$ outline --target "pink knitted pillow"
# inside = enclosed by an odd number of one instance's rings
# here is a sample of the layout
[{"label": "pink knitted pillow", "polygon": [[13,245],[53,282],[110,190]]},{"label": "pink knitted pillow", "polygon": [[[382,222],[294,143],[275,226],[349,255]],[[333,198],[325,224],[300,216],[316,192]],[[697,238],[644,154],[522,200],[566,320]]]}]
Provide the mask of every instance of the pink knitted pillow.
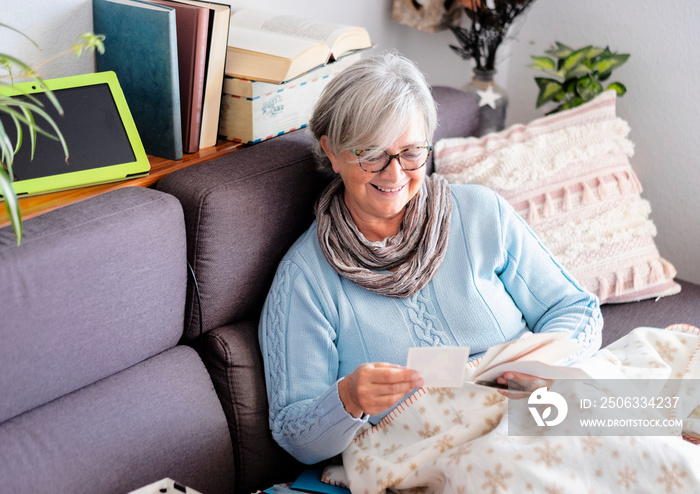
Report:
[{"label": "pink knitted pillow", "polygon": [[598,296],[601,302],[626,302],[676,294],[681,288],[674,280],[675,268],[660,256],[654,241],[657,229],[649,218],[650,204],[640,196],[642,187],[629,162],[634,146],[627,137],[630,129],[627,123],[616,116],[614,91],[607,91],[584,105],[478,138],[449,138],[437,142],[435,148],[435,170],[453,183],[471,183],[489,186],[508,200],[555,256],[584,287]]}]

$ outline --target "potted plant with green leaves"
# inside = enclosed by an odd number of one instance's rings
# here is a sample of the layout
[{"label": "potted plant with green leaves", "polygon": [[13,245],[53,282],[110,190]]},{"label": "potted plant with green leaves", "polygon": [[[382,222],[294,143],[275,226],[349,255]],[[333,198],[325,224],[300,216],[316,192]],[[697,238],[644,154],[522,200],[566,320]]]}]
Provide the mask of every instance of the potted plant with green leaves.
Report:
[{"label": "potted plant with green leaves", "polygon": [[[68,149],[60,129],[39,100],[29,94],[13,95],[11,90],[17,80],[33,81],[44,90],[49,100],[59,114],[62,113],[61,105],[38,72],[38,67],[32,67],[12,55],[0,53],[0,89],[9,87],[10,91],[0,91],[0,135],[0,192],[19,246],[22,239],[22,221],[19,203],[12,184],[14,180],[13,165],[15,156],[22,146],[29,145],[33,158],[38,133],[61,142],[64,153],[68,157]],[[72,52],[79,56],[86,50],[92,52],[96,49],[102,54],[104,36],[85,32],[70,49],[55,56],[51,60]],[[24,34],[9,26],[0,23],[0,28],[12,30],[24,36],[38,48],[38,45]]]},{"label": "potted plant with green leaves", "polygon": [[551,77],[535,77],[539,90],[536,106],[538,108],[552,101],[558,105],[546,114],[551,114],[578,106],[592,99],[604,91],[610,89],[615,90],[620,97],[625,94],[627,90],[625,86],[619,82],[604,83],[611,77],[612,72],[626,62],[630,55],[614,53],[607,47],[586,46],[578,49],[573,49],[557,41],[556,46],[544,53],[548,56],[531,56],[533,63],[529,67],[546,72]]}]

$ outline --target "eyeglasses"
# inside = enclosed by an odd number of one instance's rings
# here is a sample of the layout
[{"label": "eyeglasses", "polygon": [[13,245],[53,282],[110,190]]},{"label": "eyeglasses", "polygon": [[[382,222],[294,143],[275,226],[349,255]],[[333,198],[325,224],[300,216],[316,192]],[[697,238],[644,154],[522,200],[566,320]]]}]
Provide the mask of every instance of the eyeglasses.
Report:
[{"label": "eyeglasses", "polygon": [[432,146],[420,146],[406,149],[396,154],[390,154],[385,151],[372,149],[366,150],[350,149],[357,156],[360,167],[367,172],[375,173],[379,173],[385,170],[395,157],[404,171],[413,171],[419,169],[424,166],[433,148]]}]

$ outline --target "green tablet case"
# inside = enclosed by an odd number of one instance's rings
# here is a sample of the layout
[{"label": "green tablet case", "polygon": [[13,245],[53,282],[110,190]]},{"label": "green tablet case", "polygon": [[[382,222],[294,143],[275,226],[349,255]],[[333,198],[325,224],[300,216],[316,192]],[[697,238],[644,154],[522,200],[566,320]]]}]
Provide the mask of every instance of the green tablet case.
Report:
[{"label": "green tablet case", "polygon": [[[31,157],[31,144],[27,128],[23,129],[23,143],[15,157],[13,166],[15,191],[19,197],[127,179],[147,175],[150,170],[150,164],[115,72],[101,72],[46,80],[46,86],[54,93],[64,112],[59,114],[44,92],[35,82],[19,83],[9,86],[0,86],[0,93],[17,98],[34,98],[42,104],[46,112],[53,118],[64,137],[68,148],[68,159],[59,142],[37,133],[34,157]],[[0,121],[12,140],[16,143],[16,128],[7,115],[0,115]],[[38,115],[34,115],[35,121],[40,128],[51,131],[52,127]]]}]

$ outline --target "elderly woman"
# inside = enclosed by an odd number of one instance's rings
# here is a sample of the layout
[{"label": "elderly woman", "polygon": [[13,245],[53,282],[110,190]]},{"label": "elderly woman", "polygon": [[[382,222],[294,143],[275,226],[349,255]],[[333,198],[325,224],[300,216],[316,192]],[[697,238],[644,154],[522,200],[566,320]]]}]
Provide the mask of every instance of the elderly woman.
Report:
[{"label": "elderly woman", "polygon": [[309,125],[318,153],[337,176],[317,201],[315,223],[300,237],[281,262],[262,313],[259,336],[264,359],[272,435],[281,446],[303,463],[314,463],[340,454],[367,420],[374,424],[423,382],[417,373],[404,367],[410,346],[469,346],[475,359],[491,346],[522,336],[526,332],[566,332],[581,348],[569,361],[593,354],[599,348],[602,320],[596,297],[582,289],[543,246],[509,204],[491,190],[478,186],[450,185],[439,175],[426,176],[426,165],[432,149],[432,138],[436,123],[436,106],[424,77],[412,62],[393,53],[359,61],[332,80],[319,99]]}]

